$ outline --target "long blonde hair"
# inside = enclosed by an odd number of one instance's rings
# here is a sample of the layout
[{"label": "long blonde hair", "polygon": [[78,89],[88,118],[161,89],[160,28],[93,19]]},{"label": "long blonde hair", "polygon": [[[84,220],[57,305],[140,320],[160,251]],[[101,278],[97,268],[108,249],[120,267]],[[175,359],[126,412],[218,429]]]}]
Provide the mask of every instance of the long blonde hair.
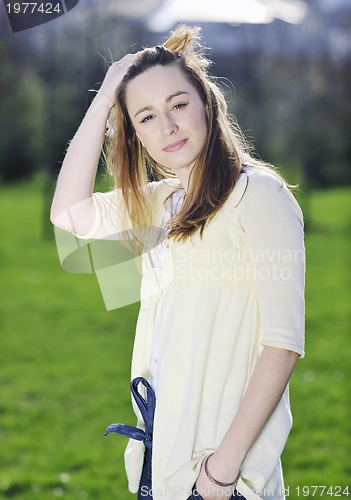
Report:
[{"label": "long blonde hair", "polygon": [[105,156],[109,170],[114,174],[115,187],[121,189],[127,210],[134,227],[145,227],[151,224],[151,207],[144,188],[150,179],[159,180],[176,176],[166,166],[158,164],[147,152],[136,135],[127,110],[126,101],[126,89],[129,81],[155,65],[179,64],[189,82],[195,86],[204,105],[208,130],[207,140],[191,172],[187,192],[181,209],[172,219],[168,236],[180,240],[187,238],[199,230],[201,237],[207,222],[212,219],[224,204],[236,184],[243,161],[257,167],[273,170],[272,167],[254,158],[251,153],[251,147],[247,144],[239,127],[233,118],[228,115],[227,104],[223,93],[213,77],[207,72],[211,63],[205,56],[203,47],[200,43],[200,28],[194,27],[180,26],[173,31],[163,46],[147,48],[140,52],[116,91],[116,106],[112,109],[110,117],[111,126],[114,133],[108,137],[105,150]]}]

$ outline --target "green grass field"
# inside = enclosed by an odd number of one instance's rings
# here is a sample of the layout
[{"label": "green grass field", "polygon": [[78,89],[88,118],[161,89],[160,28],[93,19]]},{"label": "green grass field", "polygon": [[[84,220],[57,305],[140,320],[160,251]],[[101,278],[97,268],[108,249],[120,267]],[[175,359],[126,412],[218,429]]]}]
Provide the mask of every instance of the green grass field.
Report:
[{"label": "green grass field", "polygon": [[[53,238],[43,238],[43,207],[41,182],[36,181],[3,189],[0,196],[1,216],[1,241],[0,250],[1,268],[0,419],[0,498],[43,499],[62,497],[72,500],[98,499],[105,500],[134,498],[128,493],[123,462],[123,451],[128,438],[116,436],[102,437],[107,424],[118,421],[134,424],[128,388],[133,337],[138,304],[106,313],[95,276],[64,273],[60,267]],[[283,456],[286,486],[290,499],[348,497],[342,492],[347,485],[351,496],[350,360],[351,356],[349,311],[350,297],[350,188],[313,192],[309,202],[309,230],[306,240],[308,266],[306,296],[306,358],[299,362],[291,382],[291,397],[294,416],[294,426]],[[324,486],[334,488],[323,493],[321,487],[313,493],[312,486]],[[303,206],[307,201],[300,197]]]}]

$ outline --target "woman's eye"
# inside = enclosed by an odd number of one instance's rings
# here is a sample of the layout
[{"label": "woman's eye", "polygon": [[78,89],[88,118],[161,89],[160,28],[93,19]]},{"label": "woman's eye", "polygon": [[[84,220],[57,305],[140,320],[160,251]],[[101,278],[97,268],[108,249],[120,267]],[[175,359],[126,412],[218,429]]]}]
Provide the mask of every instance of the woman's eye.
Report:
[{"label": "woman's eye", "polygon": [[173,109],[178,110],[176,109],[181,109],[187,106],[188,103],[177,103],[179,104],[175,104],[173,107]]},{"label": "woman's eye", "polygon": [[148,115],[142,119],[140,123],[145,123],[151,120],[152,119],[152,115]]}]

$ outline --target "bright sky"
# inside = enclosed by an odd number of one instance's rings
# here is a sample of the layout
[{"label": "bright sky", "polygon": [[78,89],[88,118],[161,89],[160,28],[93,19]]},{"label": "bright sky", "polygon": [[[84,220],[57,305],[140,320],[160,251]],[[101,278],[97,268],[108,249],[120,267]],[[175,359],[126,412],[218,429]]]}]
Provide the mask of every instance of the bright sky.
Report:
[{"label": "bright sky", "polygon": [[307,11],[306,3],[302,0],[212,0],[208,1],[200,0],[165,0],[162,6],[149,18],[148,23],[149,27],[154,31],[167,31],[179,22],[221,22],[238,24],[241,23],[254,23],[259,24],[272,22],[276,17],[290,23],[300,23],[304,18]]}]

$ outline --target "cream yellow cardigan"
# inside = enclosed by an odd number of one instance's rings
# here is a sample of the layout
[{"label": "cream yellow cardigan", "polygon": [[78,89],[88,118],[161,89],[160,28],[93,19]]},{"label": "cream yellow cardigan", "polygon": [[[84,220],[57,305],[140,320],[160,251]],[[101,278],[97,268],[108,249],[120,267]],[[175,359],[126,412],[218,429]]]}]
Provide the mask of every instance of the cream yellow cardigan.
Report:
[{"label": "cream yellow cardigan", "polygon": [[[141,376],[148,378],[156,307],[162,293],[163,303],[158,344],[158,388],[153,441],[153,494],[155,499],[186,500],[199,473],[203,458],[218,447],[237,411],[263,345],[292,350],[304,356],[304,275],[305,269],[302,213],[293,195],[273,174],[257,168],[246,167],[225,205],[206,228],[202,240],[197,233],[185,242],[168,241],[164,266],[160,270],[152,257],[157,241],[148,241],[149,248],[143,257],[143,278],[141,288],[141,305],[137,325],[132,362],[132,377]],[[248,500],[285,498],[280,459],[292,422],[287,388],[280,402],[244,461],[237,488]],[[93,228],[85,239],[107,238],[120,230],[111,193],[95,193],[94,198],[96,209],[96,220]],[[137,492],[143,463],[144,444],[131,439],[124,454],[130,492]],[[164,214],[164,201],[180,183],[176,179],[150,183],[147,187],[151,196],[154,228],[159,228]],[[138,427],[144,426],[135,406]]]}]

